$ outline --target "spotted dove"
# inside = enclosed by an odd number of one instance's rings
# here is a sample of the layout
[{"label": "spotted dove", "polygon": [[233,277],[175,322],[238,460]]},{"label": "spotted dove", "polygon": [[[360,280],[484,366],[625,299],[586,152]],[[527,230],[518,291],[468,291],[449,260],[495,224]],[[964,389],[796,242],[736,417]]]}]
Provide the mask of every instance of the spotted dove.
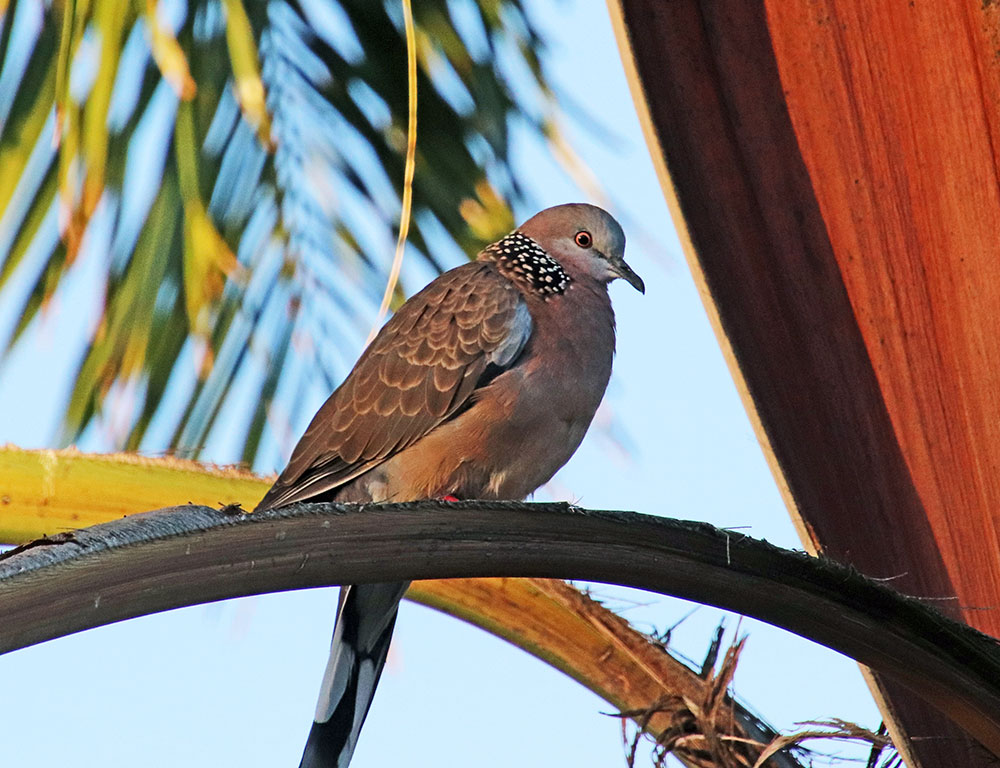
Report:
[{"label": "spotted dove", "polygon": [[[316,414],[282,473],[257,507],[260,511],[302,501],[375,502],[436,498],[523,499],[549,480],[577,449],[603,396],[610,376],[615,342],[615,325],[607,285],[619,276],[643,293],[644,283],[623,259],[625,238],[620,225],[604,210],[587,204],[569,204],[546,209],[479,254],[477,260],[444,273],[406,303],[387,322],[345,380]],[[342,590],[332,646],[315,718],[299,768],[347,768],[385,661],[398,607],[407,583],[353,585]]]}]

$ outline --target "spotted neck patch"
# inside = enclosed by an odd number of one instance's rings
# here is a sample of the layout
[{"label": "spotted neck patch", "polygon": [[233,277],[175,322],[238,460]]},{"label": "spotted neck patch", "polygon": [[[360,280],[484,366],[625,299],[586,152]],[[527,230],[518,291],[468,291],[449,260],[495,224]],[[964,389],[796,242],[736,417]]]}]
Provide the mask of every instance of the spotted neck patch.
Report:
[{"label": "spotted neck patch", "polygon": [[516,231],[485,248],[479,258],[495,263],[500,273],[524,289],[546,298],[563,293],[571,282],[571,278],[560,265],[533,239]]}]

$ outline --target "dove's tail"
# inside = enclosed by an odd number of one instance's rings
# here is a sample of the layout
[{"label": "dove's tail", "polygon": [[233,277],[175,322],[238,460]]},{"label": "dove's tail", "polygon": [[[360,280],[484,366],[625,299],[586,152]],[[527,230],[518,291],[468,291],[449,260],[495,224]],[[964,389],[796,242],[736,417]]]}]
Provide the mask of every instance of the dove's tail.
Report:
[{"label": "dove's tail", "polygon": [[399,603],[409,584],[403,582],[345,586],[342,590],[329,658],[320,693],[315,717],[300,764],[300,768],[346,768],[349,764],[386,660]]}]

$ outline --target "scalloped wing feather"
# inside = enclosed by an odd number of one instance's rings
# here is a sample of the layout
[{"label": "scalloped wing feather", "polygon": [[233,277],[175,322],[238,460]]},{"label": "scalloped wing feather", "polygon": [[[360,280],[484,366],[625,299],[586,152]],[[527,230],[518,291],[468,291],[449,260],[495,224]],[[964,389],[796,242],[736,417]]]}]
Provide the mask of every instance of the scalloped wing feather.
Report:
[{"label": "scalloped wing feather", "polygon": [[378,334],[344,382],[319,410],[292,454],[289,464],[257,507],[258,511],[309,499],[338,488],[411,445],[457,412],[469,400],[488,365],[508,369],[516,360],[532,333],[531,315],[519,291],[489,263],[473,262],[445,273],[404,304]]}]

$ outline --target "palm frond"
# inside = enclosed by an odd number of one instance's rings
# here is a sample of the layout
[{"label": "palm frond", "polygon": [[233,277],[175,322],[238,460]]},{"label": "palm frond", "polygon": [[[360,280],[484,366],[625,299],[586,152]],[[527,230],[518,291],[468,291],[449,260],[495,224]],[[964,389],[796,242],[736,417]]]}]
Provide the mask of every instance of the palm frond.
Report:
[{"label": "palm frond", "polygon": [[[303,392],[319,376],[325,387],[341,377],[348,353],[362,341],[384,281],[399,216],[407,117],[406,50],[399,4],[344,0],[11,0],[0,19],[0,292],[18,273],[23,311],[4,349],[16,344],[81,259],[96,260],[106,276],[103,309],[80,364],[65,414],[65,442],[112,422],[126,426],[104,435],[103,447],[164,448],[195,455],[204,448],[233,392],[253,396],[254,409],[225,418],[230,439],[246,462],[253,462],[281,393]],[[420,140],[417,150],[410,251],[430,269],[441,270],[457,250],[470,254],[513,225],[510,206],[525,199],[509,168],[510,119],[518,115],[543,136],[549,90],[539,61],[541,42],[519,1],[432,0],[416,4]],[[136,399],[128,406],[117,405],[114,393],[126,388]],[[108,419],[108,411],[123,407],[124,418]]]}]

